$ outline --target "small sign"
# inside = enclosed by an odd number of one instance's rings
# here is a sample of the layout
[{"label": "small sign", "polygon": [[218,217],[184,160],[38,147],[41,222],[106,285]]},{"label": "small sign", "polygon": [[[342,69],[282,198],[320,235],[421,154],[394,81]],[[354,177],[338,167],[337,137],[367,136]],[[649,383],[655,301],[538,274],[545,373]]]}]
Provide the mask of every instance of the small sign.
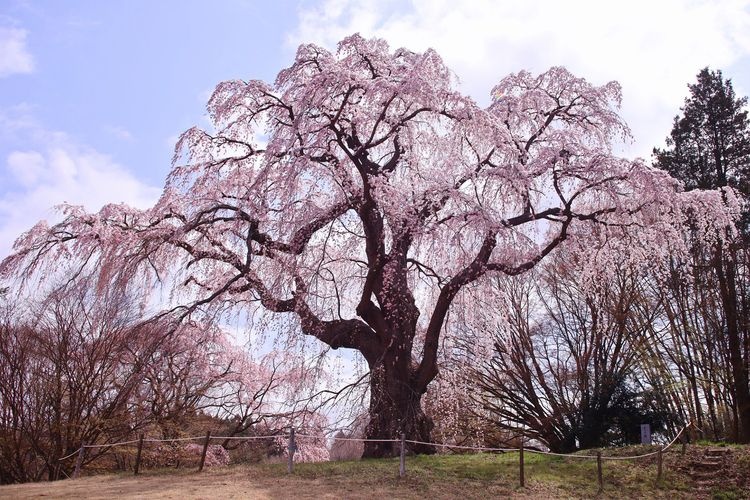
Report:
[{"label": "small sign", "polygon": [[640,428],[641,432],[641,444],[651,445],[651,433],[650,424],[641,424]]}]

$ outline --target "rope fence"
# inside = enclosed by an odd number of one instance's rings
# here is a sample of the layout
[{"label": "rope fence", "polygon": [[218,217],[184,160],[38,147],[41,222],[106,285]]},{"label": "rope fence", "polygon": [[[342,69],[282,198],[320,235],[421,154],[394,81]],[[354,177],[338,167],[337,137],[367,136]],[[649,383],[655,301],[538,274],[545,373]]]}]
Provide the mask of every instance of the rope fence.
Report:
[{"label": "rope fence", "polygon": [[[453,450],[508,453],[519,452],[519,482],[521,487],[525,486],[524,454],[528,453],[567,458],[597,461],[597,473],[600,491],[603,487],[603,461],[635,460],[657,456],[657,483],[661,480],[663,469],[663,455],[680,439],[682,444],[681,454],[685,454],[687,443],[685,434],[690,427],[698,428],[690,421],[675,436],[668,444],[659,448],[655,451],[639,455],[621,456],[605,456],[598,452],[594,455],[588,454],[569,454],[546,451],[521,446],[517,448],[455,445],[407,439],[403,433],[399,439],[374,439],[335,437],[334,441],[362,442],[399,443],[399,477],[406,476],[406,456],[407,444],[424,445]],[[113,448],[137,444],[136,459],[133,474],[138,475],[140,469],[143,443],[163,443],[197,441],[203,442],[198,471],[202,471],[210,441],[258,441],[286,437],[288,455],[287,472],[293,474],[294,462],[294,455],[297,450],[296,438],[327,439],[326,436],[307,434],[295,434],[295,429],[291,428],[288,436],[277,434],[258,436],[212,436],[209,430],[204,436],[194,436],[166,439],[146,438],[141,434],[139,439],[107,444],[89,444],[83,443],[79,449],[59,459],[61,461],[77,456],[76,464],[72,478],[79,477],[86,450],[90,449]]]}]

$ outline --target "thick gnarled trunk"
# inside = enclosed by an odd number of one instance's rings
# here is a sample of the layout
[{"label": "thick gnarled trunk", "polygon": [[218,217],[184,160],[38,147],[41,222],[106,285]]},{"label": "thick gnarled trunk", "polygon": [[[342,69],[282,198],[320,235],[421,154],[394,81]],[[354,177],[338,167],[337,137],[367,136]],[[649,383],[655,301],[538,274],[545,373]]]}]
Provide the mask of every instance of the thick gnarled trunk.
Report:
[{"label": "thick gnarled trunk", "polygon": [[[403,433],[409,441],[431,442],[432,421],[421,409],[421,399],[434,375],[418,377],[420,362],[413,358],[412,350],[420,314],[409,286],[406,257],[411,240],[409,232],[394,236],[393,252],[384,257],[384,264],[374,281],[374,291],[380,307],[376,307],[368,300],[363,302],[358,310],[381,340],[382,350],[377,357],[368,358],[370,373],[370,394],[369,421],[366,431],[366,441],[363,456],[369,458],[395,456],[400,452],[400,443],[380,440],[398,440]],[[417,453],[434,453],[434,447],[430,445],[407,443],[408,452]],[[437,374],[436,368],[432,373]]]},{"label": "thick gnarled trunk", "polygon": [[[366,431],[366,437],[373,440],[400,439],[401,433],[405,434],[407,440],[430,443],[433,425],[432,421],[423,411],[421,405],[422,391],[409,382],[411,377],[402,377],[398,365],[384,363],[372,370],[370,383],[371,393],[369,412],[370,419]],[[391,441],[366,441],[363,456],[369,458],[379,458],[399,455],[400,443]],[[407,443],[407,451],[411,453],[435,453],[435,448],[431,445]]]}]

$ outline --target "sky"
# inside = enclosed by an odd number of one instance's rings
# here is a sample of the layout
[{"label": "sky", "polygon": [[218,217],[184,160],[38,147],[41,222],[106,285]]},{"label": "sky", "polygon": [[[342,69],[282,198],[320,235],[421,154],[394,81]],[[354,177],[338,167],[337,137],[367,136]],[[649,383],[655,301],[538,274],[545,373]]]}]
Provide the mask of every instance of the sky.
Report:
[{"label": "sky", "polygon": [[541,0],[450,1],[437,0],[290,0],[256,1],[249,0],[67,1],[0,0],[0,259],[9,254],[14,239],[40,219],[57,220],[54,207],[66,201],[96,212],[103,204],[123,202],[144,209],[156,200],[169,170],[174,143],[181,132],[194,125],[207,126],[204,104],[216,84],[227,79],[260,79],[272,82],[277,72],[291,64],[297,45],[312,42],[333,50],[340,39],[354,32],[386,39],[394,49],[403,46],[416,51],[434,47],[460,79],[461,89],[481,104],[489,104],[489,91],[503,76],[523,69],[538,73],[558,64],[598,85],[617,79],[623,86],[622,115],[633,130],[634,141],[617,151],[624,156],[649,158],[653,147],[662,145],[698,71],[706,65],[732,79],[737,95],[750,95],[750,0],[569,1]]}]

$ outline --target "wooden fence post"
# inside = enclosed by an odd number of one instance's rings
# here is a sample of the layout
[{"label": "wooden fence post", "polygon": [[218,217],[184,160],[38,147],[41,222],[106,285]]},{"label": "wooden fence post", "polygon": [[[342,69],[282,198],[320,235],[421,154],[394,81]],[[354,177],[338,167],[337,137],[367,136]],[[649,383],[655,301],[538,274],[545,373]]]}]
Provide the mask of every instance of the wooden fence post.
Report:
[{"label": "wooden fence post", "polygon": [[143,434],[140,434],[138,444],[136,458],[134,468],[134,475],[138,475],[139,471],[140,463],[141,459],[144,436]]},{"label": "wooden fence post", "polygon": [[525,482],[524,459],[524,445],[522,440],[521,442],[519,452],[519,472],[520,486],[525,488]]},{"label": "wooden fence post", "polygon": [[81,467],[83,462],[85,451],[85,443],[82,443],[80,448],[79,451],[74,471],[72,476],[74,479],[79,477]]},{"label": "wooden fence post", "polygon": [[663,458],[662,454],[663,450],[661,448],[658,450],[657,457],[657,477],[656,481],[658,484],[661,480],[662,476],[662,464]]},{"label": "wooden fence post", "polygon": [[687,444],[687,439],[686,432],[682,432],[684,433],[681,436],[681,454],[685,456]]},{"label": "wooden fence post", "polygon": [[405,439],[405,433],[402,433],[400,443],[400,452],[399,475],[400,477],[404,477],[406,472],[405,465],[405,454],[406,450]]},{"label": "wooden fence post", "polygon": [[297,449],[295,441],[295,429],[291,428],[289,437],[288,448],[288,459],[287,470],[290,474],[294,471],[294,466],[293,457],[296,450]]},{"label": "wooden fence post", "polygon": [[597,472],[598,476],[599,490],[602,491],[603,489],[603,483],[602,462],[601,453],[599,450],[597,453]]},{"label": "wooden fence post", "polygon": [[198,472],[201,472],[203,469],[208,446],[209,444],[211,434],[210,430],[208,430],[206,435],[202,452],[200,460]]}]

